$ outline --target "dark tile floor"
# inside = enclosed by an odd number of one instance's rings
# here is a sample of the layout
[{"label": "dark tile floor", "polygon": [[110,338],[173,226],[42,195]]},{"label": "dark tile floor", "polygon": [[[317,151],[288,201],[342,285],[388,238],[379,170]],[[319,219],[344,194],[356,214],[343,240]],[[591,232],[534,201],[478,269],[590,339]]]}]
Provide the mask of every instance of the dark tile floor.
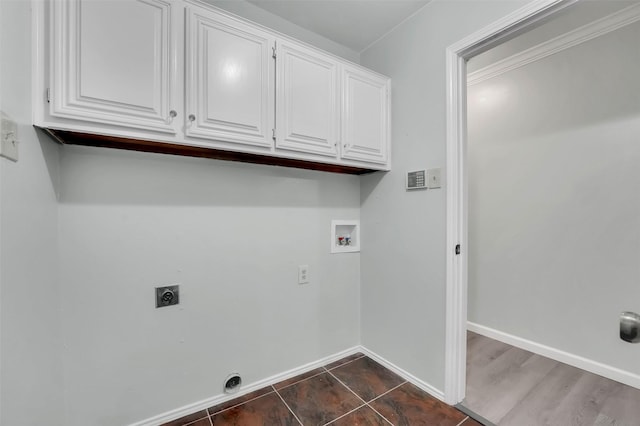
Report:
[{"label": "dark tile floor", "polygon": [[298,376],[171,422],[163,426],[221,426],[225,425],[244,426],[264,425],[269,426],[317,426],[330,424],[337,426],[370,425],[391,425],[476,426],[481,425],[456,409],[437,400],[371,359],[361,354],[356,354]]}]

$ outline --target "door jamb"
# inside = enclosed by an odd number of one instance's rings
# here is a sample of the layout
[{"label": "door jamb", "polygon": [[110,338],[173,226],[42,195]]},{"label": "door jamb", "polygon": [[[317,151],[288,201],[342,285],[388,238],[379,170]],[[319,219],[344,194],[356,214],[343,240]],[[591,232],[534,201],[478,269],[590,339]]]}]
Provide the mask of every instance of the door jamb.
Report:
[{"label": "door jamb", "polygon": [[[548,19],[554,14],[580,0],[534,0],[523,7],[477,32],[448,47],[446,53],[447,94],[446,175],[447,182],[446,207],[447,214],[446,225],[446,298],[445,389],[444,396],[447,403],[453,405],[460,403],[465,398],[466,382],[466,335],[467,313],[467,240],[468,224],[467,199],[468,195],[466,155],[466,61],[472,57],[532,28]],[[460,245],[459,255],[455,254],[457,245]]]}]

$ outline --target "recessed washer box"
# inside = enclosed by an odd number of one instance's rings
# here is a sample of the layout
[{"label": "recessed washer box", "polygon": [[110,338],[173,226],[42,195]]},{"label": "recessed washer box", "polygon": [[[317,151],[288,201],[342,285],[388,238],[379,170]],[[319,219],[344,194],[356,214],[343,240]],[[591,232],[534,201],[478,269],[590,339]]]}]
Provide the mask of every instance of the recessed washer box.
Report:
[{"label": "recessed washer box", "polygon": [[332,220],[331,225],[331,253],[336,253],[359,252],[361,243],[360,232],[360,220]]}]

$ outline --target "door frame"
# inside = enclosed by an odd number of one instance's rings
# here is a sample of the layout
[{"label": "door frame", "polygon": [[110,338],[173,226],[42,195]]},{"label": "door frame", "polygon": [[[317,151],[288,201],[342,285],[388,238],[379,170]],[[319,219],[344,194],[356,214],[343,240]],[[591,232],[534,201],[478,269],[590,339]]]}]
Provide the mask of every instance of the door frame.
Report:
[{"label": "door frame", "polygon": [[[446,108],[447,120],[446,147],[446,177],[447,181],[446,204],[446,298],[445,386],[444,393],[445,402],[452,405],[462,402],[465,397],[466,385],[466,352],[468,260],[467,255],[468,210],[467,155],[466,78],[466,60],[533,28],[548,19],[556,13],[580,0],[534,0],[523,7],[486,27],[448,47],[446,51],[446,73],[447,81]],[[460,244],[460,254],[456,256],[456,248]]]}]

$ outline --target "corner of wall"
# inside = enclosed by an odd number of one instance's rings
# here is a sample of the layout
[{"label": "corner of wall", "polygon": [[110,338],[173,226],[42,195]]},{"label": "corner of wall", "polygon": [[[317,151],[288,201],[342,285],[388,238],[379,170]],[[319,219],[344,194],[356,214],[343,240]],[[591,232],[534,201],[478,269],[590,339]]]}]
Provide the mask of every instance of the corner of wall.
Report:
[{"label": "corner of wall", "polygon": [[310,44],[338,56],[358,64],[360,63],[360,53],[350,48],[304,28],[270,12],[256,5],[245,0],[203,0],[208,3],[249,20]]},{"label": "corner of wall", "polygon": [[17,123],[17,136],[19,143],[19,158],[17,162],[0,158],[0,300],[0,369],[2,376],[0,391],[0,423],[20,426],[38,424],[63,425],[63,387],[59,315],[57,255],[57,194],[59,159],[59,147],[50,141],[39,137],[32,125],[31,78],[32,3],[28,1],[1,1],[0,6],[0,90],[1,110]]}]

